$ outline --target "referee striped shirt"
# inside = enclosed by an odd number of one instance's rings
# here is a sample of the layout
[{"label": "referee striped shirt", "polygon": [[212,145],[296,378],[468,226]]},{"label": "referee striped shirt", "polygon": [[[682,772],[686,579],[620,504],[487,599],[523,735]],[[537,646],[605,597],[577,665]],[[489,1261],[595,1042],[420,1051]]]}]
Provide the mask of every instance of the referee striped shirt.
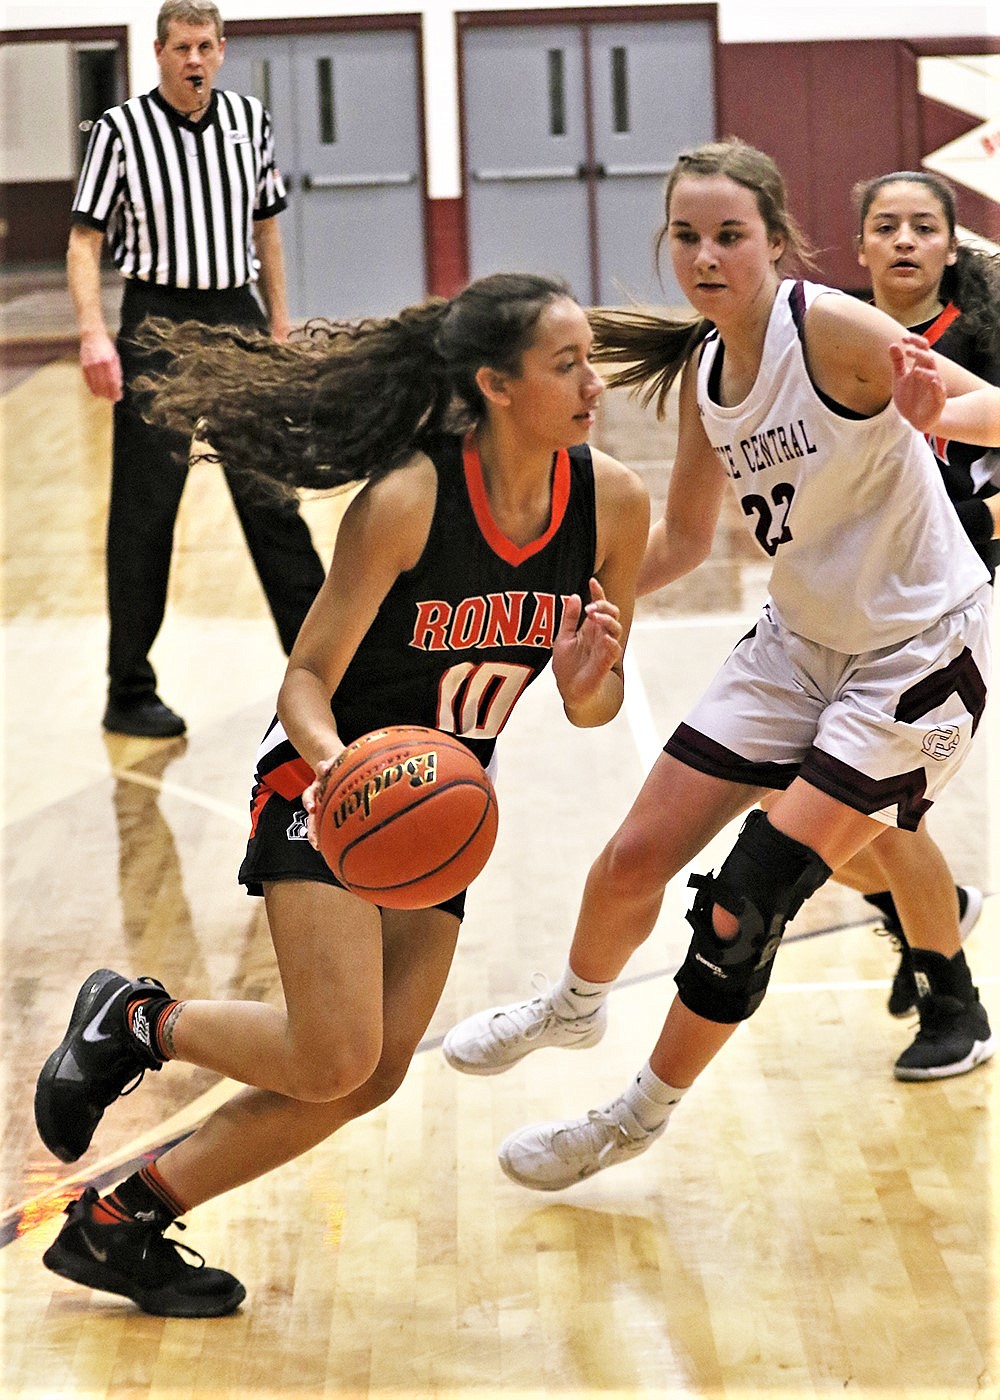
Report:
[{"label": "referee striped shirt", "polygon": [[213,89],[209,111],[197,124],[180,115],[154,90],[106,111],[94,125],[72,208],[72,221],[106,232],[115,265],[125,277],[172,288],[213,291],[242,287],[256,279],[253,239],[253,220],[272,217],[287,206],[282,178],[275,163],[269,114],[255,97]]}]

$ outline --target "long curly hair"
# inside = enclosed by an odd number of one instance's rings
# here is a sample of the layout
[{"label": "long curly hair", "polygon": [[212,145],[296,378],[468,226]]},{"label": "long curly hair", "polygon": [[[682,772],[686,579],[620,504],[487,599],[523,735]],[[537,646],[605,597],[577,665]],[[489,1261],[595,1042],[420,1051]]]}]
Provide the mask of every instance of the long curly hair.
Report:
[{"label": "long curly hair", "polygon": [[304,488],[325,490],[386,474],[406,461],[428,438],[443,431],[460,431],[483,418],[487,407],[475,381],[481,366],[517,374],[523,352],[532,344],[540,315],[551,302],[573,295],[562,279],[524,274],[502,273],[476,280],[453,299],[431,298],[392,317],[350,321],[312,320],[283,345],[263,333],[148,317],[136,334],[136,341],[150,356],[151,369],[134,383],[147,421],[198,441],[192,458],[217,462],[288,491]]},{"label": "long curly hair", "polygon": [[[939,299],[946,303],[950,301],[961,311],[963,327],[975,346],[991,359],[1000,360],[1000,255],[971,243],[959,242],[956,247],[956,262],[944,269],[939,289]],[[890,185],[900,183],[922,186],[940,206],[946,222],[950,238],[956,240],[957,212],[955,192],[947,180],[933,171],[892,171],[855,185],[853,195],[858,217],[858,240],[862,236],[866,218],[879,191]]]},{"label": "long curly hair", "polygon": [[[655,400],[657,417],[663,418],[670,388],[686,362],[714,327],[708,319],[676,320],[642,308],[595,308],[588,314],[595,337],[593,357],[597,363],[619,365],[606,379],[610,387],[628,387],[645,407]],[[665,187],[665,220],[655,242],[657,264],[669,233],[670,207],[674,188],[681,177],[723,175],[752,191],[768,234],[783,239],[784,249],[777,268],[796,262],[809,269],[815,265],[814,252],[790,213],[784,179],[772,158],[736,137],[726,137],[680,154],[668,175]]]}]

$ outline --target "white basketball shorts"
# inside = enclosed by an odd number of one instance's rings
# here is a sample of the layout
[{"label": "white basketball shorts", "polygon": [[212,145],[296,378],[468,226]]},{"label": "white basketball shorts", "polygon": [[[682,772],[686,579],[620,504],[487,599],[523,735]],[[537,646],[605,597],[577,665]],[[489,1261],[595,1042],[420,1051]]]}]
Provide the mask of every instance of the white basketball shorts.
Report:
[{"label": "white basketball shorts", "polygon": [[738,643],[702,697],[665,745],[665,751],[696,769],[742,784],[783,789],[797,776],[849,806],[886,824],[912,830],[966,757],[985,705],[990,669],[990,615],[993,589],[986,583],[966,602],[902,645],[857,655],[840,654],[801,637],[785,627],[773,602],[767,602],[754,629]]}]

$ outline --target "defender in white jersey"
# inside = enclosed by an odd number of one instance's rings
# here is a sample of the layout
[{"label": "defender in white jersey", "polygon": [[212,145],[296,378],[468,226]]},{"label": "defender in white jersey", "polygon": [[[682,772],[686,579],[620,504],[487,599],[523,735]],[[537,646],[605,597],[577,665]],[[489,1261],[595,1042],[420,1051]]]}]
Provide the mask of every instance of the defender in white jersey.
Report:
[{"label": "defender in white jersey", "polygon": [[[802,334],[808,309],[821,296],[842,296],[817,284],[786,280],[776,289],[757,376],[747,398],[732,407],[720,403],[725,346],[716,331],[708,336],[697,365],[697,402],[702,425],[762,549],[774,560],[764,614],[666,746],[667,753],[715,775],[784,789],[795,776],[889,825],[915,829],[937,792],[963,761],[985,703],[989,658],[989,575],[951,506],[930,449],[890,402],[872,418],[842,408],[812,382],[806,363]],[[782,724],[775,726],[772,692],[762,705],[757,698],[768,682],[781,689]]]},{"label": "defender in white jersey", "polygon": [[[665,885],[733,818],[776,789],[769,811],[752,810],[719,873],[694,877],[693,938],[676,979],[678,990],[652,1054],[619,1097],[581,1117],[532,1125],[510,1135],[500,1147],[500,1164],[512,1179],[535,1189],[557,1190],[645,1150],[661,1133],[681,1096],[763,998],[785,925],[824,880],[892,823],[915,826],[968,749],[987,695],[987,571],[955,520],[921,432],[1000,444],[1000,392],[932,352],[880,311],[825,289],[781,279],[784,259],[807,252],[786,207],[783,180],[770,158],[738,141],[724,141],[681,156],[667,181],[665,229],[676,278],[702,320],[681,324],[641,311],[595,313],[597,355],[626,367],[612,379],[663,396],[682,369],[677,450],[664,516],[652,527],[638,587],[649,593],[696,567],[708,555],[726,490],[736,489],[752,532],[774,562],[770,599],[757,626],[734,650],[706,694],[664,748],[624,823],[591,868],[566,970],[549,994],[470,1017],[446,1035],[443,1051],[451,1064],[470,1073],[496,1073],[539,1046],[594,1043],[613,981],[656,922]],[[956,934],[948,952],[915,948],[921,1025],[895,1072],[908,1079],[973,1068],[994,1053],[994,1039]]]},{"label": "defender in white jersey", "polygon": [[714,331],[703,346],[697,374],[698,407],[704,431],[736,493],[759,545],[773,561],[768,591],[785,624],[798,635],[841,653],[861,653],[899,644],[971,596],[989,577],[950,504],[931,450],[890,402],[874,416],[863,416],[833,402],[811,380],[804,356],[803,327],[808,309],[822,295],[841,298],[843,294],[810,282],[785,280],[774,297],[757,378],[745,400],[731,407],[719,402],[726,347]]}]

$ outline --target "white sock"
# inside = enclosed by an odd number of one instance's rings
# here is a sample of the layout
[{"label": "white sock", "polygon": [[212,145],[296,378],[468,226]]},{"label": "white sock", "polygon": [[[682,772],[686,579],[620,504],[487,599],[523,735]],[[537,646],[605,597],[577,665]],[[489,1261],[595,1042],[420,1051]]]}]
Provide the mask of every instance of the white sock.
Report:
[{"label": "white sock", "polygon": [[567,964],[561,978],[552,988],[552,1001],[558,1015],[567,1019],[587,1018],[595,1014],[601,1007],[614,986],[614,982],[592,983],[576,975]]},{"label": "white sock", "polygon": [[655,1074],[647,1061],[629,1085],[622,1096],[624,1102],[645,1130],[651,1131],[667,1121],[679,1101],[687,1091],[669,1086]]}]

